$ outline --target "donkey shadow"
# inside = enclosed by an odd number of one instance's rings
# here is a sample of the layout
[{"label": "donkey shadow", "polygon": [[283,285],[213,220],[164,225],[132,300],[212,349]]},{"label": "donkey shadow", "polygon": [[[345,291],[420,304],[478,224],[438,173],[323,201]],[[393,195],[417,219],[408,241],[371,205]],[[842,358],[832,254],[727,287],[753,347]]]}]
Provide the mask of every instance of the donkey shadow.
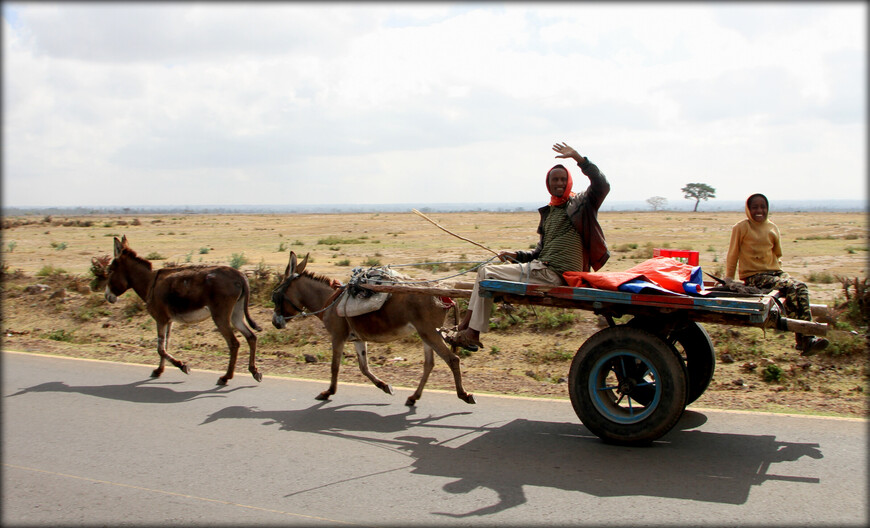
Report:
[{"label": "donkey shadow", "polygon": [[[769,473],[771,465],[794,462],[804,457],[823,458],[818,444],[779,442],[773,436],[716,433],[687,430],[707,420],[703,414],[689,411],[675,430],[649,448],[634,448],[605,444],[580,424],[519,419],[508,422],[473,426],[451,424],[449,419],[461,413],[415,418],[413,408],[399,414],[385,415],[359,407],[377,408],[387,404],[329,406],[324,402],[305,409],[285,411],[263,411],[255,408],[235,406],[220,410],[207,417],[200,426],[224,419],[249,419],[261,421],[263,426],[279,426],[282,431],[319,434],[389,448],[403,453],[412,459],[411,473],[453,479],[441,488],[448,494],[467,494],[479,488],[492,490],[499,497],[495,503],[467,512],[431,512],[438,515],[460,518],[486,517],[527,503],[524,486],[539,486],[579,492],[599,497],[648,496],[738,505],[746,502],[752,488],[770,480],[781,480],[809,484],[820,484],[819,478]],[[288,497],[308,492],[314,489],[293,491]]]},{"label": "donkey shadow", "polygon": [[405,412],[385,416],[374,412],[355,409],[359,407],[394,407],[389,403],[371,404],[354,404],[332,405],[327,400],[313,405],[306,409],[296,410],[262,411],[255,407],[235,406],[227,407],[209,415],[200,425],[204,425],[224,419],[252,419],[261,421],[264,426],[279,425],[281,431],[291,431],[340,435],[348,431],[375,433],[395,433],[407,431],[409,427],[419,426],[440,427],[435,422],[455,416],[468,415],[472,412],[455,412],[433,417],[415,418],[416,407],[407,407]]},{"label": "donkey shadow", "polygon": [[170,404],[179,403],[204,398],[224,397],[228,393],[253,386],[238,386],[230,388],[223,386],[216,386],[207,390],[178,391],[161,385],[170,385],[183,384],[183,381],[173,382],[159,381],[150,378],[125,384],[111,385],[81,386],[69,385],[60,381],[48,382],[22,389],[5,397],[14,397],[29,393],[52,392],[77,393],[107,399],[137,403]]}]

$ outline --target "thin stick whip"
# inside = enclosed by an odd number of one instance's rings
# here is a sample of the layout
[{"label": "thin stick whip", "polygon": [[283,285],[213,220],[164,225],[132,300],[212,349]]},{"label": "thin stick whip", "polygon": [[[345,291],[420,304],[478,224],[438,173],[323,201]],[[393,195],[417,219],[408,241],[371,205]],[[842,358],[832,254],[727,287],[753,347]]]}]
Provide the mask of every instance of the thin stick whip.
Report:
[{"label": "thin stick whip", "polygon": [[411,209],[414,213],[420,216],[442,230],[460,239],[475,245],[492,253],[498,256],[498,252],[497,252],[478,243],[463,237],[452,232],[440,225],[436,222],[427,216],[416,209]]}]

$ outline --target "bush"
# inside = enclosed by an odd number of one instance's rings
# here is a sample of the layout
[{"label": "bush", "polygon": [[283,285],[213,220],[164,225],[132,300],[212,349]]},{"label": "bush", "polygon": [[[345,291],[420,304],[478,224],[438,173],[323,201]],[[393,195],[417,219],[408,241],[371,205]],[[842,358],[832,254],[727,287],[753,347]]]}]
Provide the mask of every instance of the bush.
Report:
[{"label": "bush", "polygon": [[73,342],[73,331],[68,331],[61,329],[58,330],[54,330],[44,334],[44,337],[51,340],[66,342]]},{"label": "bush", "polygon": [[831,336],[829,346],[825,349],[824,354],[832,356],[859,356],[867,351],[867,341],[865,337],[856,335],[846,335],[842,336],[838,335],[836,336]]},{"label": "bush", "polygon": [[36,276],[41,277],[45,277],[68,274],[66,269],[60,268],[56,268],[52,265],[44,265],[41,269],[36,272]]},{"label": "bush", "polygon": [[614,248],[614,252],[628,252],[629,250],[633,250],[638,248],[638,244],[636,243],[625,243],[619,245]]},{"label": "bush", "polygon": [[164,260],[166,257],[163,256],[157,252],[150,252],[145,258],[148,260]]},{"label": "bush", "polygon": [[145,304],[137,297],[130,302],[123,308],[122,313],[127,319],[131,319],[135,316],[145,311]]},{"label": "bush", "polygon": [[830,273],[826,271],[818,272],[812,271],[807,278],[807,282],[819,284],[830,284],[836,282],[836,278]]},{"label": "bush", "polygon": [[333,246],[341,244],[361,244],[365,242],[362,238],[366,238],[368,237],[363,237],[356,239],[345,239],[332,235],[324,239],[319,239],[317,242],[318,245],[328,245]]},{"label": "bush", "polygon": [[576,320],[577,314],[570,310],[551,308],[544,308],[539,311],[536,321],[532,325],[544,329],[557,329],[572,324]]},{"label": "bush", "polygon": [[248,263],[248,260],[243,251],[242,253],[232,253],[229,263],[230,266],[235,269],[240,269],[244,265]]},{"label": "bush", "polygon": [[768,365],[763,371],[762,375],[765,382],[773,382],[778,381],[781,379],[784,372],[782,368],[775,364]]}]

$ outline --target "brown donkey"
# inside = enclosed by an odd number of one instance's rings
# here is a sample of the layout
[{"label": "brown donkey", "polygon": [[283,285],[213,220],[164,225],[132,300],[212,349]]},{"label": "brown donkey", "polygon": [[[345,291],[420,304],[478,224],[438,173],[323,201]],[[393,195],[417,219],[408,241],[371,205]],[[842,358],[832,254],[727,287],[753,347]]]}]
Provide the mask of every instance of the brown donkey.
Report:
[{"label": "brown donkey", "polygon": [[306,309],[316,313],[331,337],[332,345],[331,380],[329,388],[318,395],[315,399],[326,400],[336,393],[339,369],[345,343],[350,339],[354,344],[361,372],[379,388],[389,394],[393,394],[392,387],[375,376],[369,369],[367,358],[367,341],[378,342],[390,342],[415,330],[424,343],[424,372],[416,390],[405,402],[407,406],[413,406],[420,397],[434,364],[433,350],[447,363],[453,373],[457,396],[466,403],[475,404],[474,396],[463,389],[460,368],[460,359],[446,344],[437,329],[444,324],[448,309],[433,296],[394,292],[381,308],[376,311],[352,317],[337,316],[335,299],[341,292],[334,280],[305,271],[308,254],[298,264],[295,252],[291,251],[289,263],[279,284],[273,291],[272,300],[275,306],[272,321],[275,328],[282,329],[286,326],[286,319],[302,312]]},{"label": "brown donkey", "polygon": [[168,267],[153,272],[151,262],[138,256],[129,246],[125,235],[121,240],[114,238],[114,258],[108,267],[105,297],[110,303],[114,303],[119,295],[132,288],[146,304],[147,311],[155,320],[158,334],[157,351],[160,357],[159,366],[152,372],[151,377],[160,377],[167,360],[187,374],[190,368],[167,352],[172,322],[197,323],[211,317],[229,347],[230,359],[226,374],[218,379],[217,385],[225,385],[233,376],[240,344],[232,328],[238,329],[246,339],[250,349],[249,370],[258,382],[263,379],[255,364],[257,337],[251,329],[262,330],[248,314],[249,286],[245,275],[230,266],[194,266]]}]

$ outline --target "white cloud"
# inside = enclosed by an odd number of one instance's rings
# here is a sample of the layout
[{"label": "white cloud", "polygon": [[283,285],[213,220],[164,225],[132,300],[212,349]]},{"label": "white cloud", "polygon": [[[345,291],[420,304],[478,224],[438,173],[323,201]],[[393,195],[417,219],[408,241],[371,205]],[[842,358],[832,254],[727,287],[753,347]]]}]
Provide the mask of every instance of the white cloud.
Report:
[{"label": "white cloud", "polygon": [[[597,4],[443,4],[168,3],[94,4],[5,3],[3,7],[4,205],[72,205],[332,203],[511,201],[544,200],[540,174],[555,162],[550,147],[554,141],[567,141],[595,160],[613,182],[610,200],[642,200],[656,194],[680,201],[679,188],[691,181],[710,181],[721,199],[740,199],[763,178],[787,184],[776,192],[781,197],[851,198],[864,192],[866,121],[866,6],[859,4]],[[817,190],[818,171],[836,169],[837,181]]]}]

